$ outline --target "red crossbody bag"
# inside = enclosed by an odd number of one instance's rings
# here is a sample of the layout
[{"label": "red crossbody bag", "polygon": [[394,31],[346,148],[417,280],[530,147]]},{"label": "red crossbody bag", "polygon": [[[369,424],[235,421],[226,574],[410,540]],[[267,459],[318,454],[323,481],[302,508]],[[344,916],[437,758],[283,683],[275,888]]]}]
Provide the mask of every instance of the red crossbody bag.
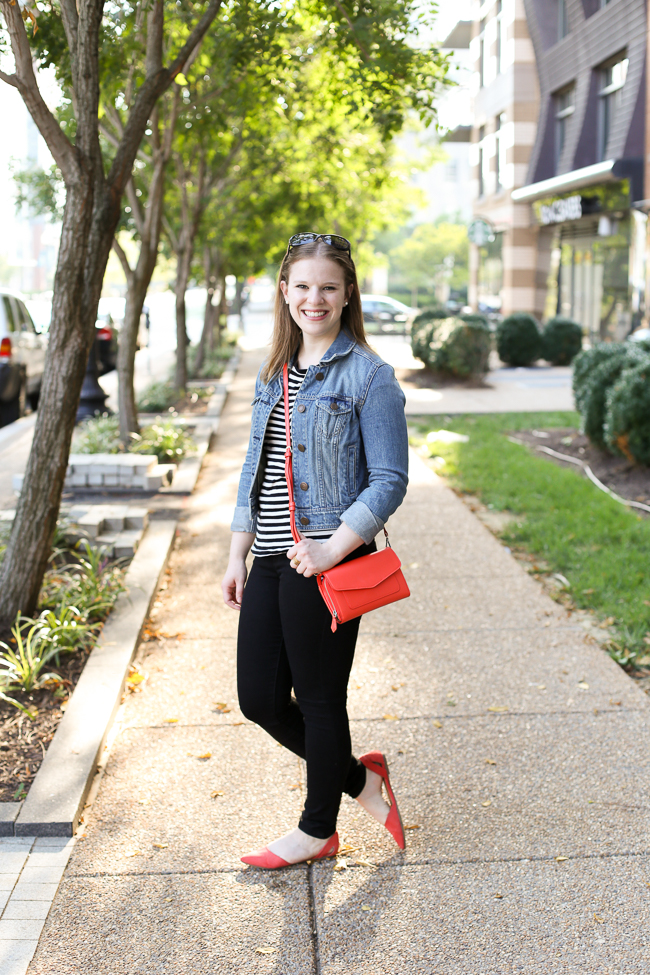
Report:
[{"label": "red crossbody bag", "polygon": [[[318,574],[317,581],[320,592],[332,616],[331,631],[336,631],[338,624],[346,622],[387,604],[409,597],[410,593],[402,572],[400,560],[390,545],[387,532],[384,527],[386,544],[384,549],[339,565]],[[288,489],[291,531],[296,544],[301,540],[295,521],[295,502],[294,497],[289,405],[288,368],[287,363],[283,367],[283,382],[286,442],[285,459],[285,475]]]}]

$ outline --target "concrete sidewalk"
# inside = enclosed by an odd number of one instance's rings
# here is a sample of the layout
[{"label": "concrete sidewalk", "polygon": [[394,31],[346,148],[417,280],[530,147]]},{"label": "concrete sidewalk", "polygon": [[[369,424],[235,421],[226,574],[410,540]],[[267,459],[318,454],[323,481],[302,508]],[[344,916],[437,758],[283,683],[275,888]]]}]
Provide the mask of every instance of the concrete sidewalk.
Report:
[{"label": "concrete sidewalk", "polygon": [[650,710],[645,696],[607,656],[594,646],[451,491],[414,455],[410,493],[391,523],[391,540],[403,562],[413,597],[365,618],[349,690],[353,743],[357,753],[376,748],[386,751],[408,833],[405,853],[351,799],[343,799],[339,830],[350,849],[343,858],[269,874],[242,866],[238,855],[273,838],[298,820],[305,781],[301,762],[244,719],[237,709],[234,660],[237,617],[222,605],[218,584],[227,560],[231,511],[248,435],[253,382],[261,354],[247,352],[187,514],[167,585],[155,603],[154,639],[143,645],[140,667],[149,676],[140,693],[131,695],[82,841],[77,841],[29,970],[30,975],[185,975],[189,973],[267,973],[271,975],[606,975],[641,975],[649,970],[647,921],[650,895],[648,816]]}]

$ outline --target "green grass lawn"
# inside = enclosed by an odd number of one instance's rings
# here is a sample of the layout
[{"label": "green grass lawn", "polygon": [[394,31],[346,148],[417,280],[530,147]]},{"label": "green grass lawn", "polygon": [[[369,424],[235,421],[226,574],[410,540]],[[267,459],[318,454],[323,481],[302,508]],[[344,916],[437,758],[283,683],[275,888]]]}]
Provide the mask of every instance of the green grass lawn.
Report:
[{"label": "green grass lawn", "polygon": [[600,618],[614,618],[615,637],[609,650],[619,663],[629,665],[650,664],[650,521],[609,498],[578,472],[558,466],[535,455],[526,447],[509,442],[506,435],[521,430],[579,426],[579,414],[570,412],[424,418],[412,425],[414,446],[423,443],[428,432],[442,428],[470,436],[467,443],[444,444],[439,442],[429,444],[430,455],[444,458],[446,464],[436,469],[458,490],[478,496],[483,503],[498,511],[508,511],[523,517],[519,523],[513,522],[500,536],[514,548],[543,559],[550,571],[563,574],[570,583],[569,595],[576,607],[593,610]]}]

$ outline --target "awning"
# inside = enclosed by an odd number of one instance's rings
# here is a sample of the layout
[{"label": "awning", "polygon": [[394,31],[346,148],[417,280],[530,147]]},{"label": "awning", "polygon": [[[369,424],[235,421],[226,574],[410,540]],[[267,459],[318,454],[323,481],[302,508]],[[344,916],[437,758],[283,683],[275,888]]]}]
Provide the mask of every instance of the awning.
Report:
[{"label": "awning", "polygon": [[626,179],[630,179],[631,200],[643,199],[643,158],[626,158],[628,159],[608,160],[513,190],[510,196],[514,202],[528,202],[605,182]]}]

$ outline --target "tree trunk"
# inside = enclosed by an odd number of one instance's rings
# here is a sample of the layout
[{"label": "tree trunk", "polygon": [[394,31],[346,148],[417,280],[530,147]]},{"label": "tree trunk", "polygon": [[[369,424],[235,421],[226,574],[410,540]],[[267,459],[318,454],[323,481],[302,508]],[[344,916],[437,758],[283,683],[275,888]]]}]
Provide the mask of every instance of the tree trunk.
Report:
[{"label": "tree trunk", "polygon": [[0,625],[5,631],[19,612],[28,616],[34,614],[55,531],[78,402],[91,344],[95,336],[95,323],[103,276],[119,211],[119,202],[111,201],[92,166],[82,169],[79,183],[68,188],[54,288],[52,320],[34,435],[23,486],[0,576]]},{"label": "tree trunk", "polygon": [[189,244],[178,256],[177,273],[175,285],[176,331],[177,342],[175,376],[175,386],[179,393],[185,389],[187,384],[187,350],[188,340],[186,328],[186,309],[185,294],[188,286],[191,262],[191,254]]},{"label": "tree trunk", "polygon": [[220,302],[219,307],[216,338],[218,347],[221,343],[223,330],[227,326],[228,314],[228,308],[226,294],[226,288],[225,275],[221,274],[219,277],[220,297]]},{"label": "tree trunk", "polygon": [[149,283],[154,269],[149,273],[142,274],[134,273],[128,287],[124,320],[119,336],[117,363],[118,385],[118,403],[120,434],[120,440],[126,448],[130,442],[132,433],[139,434],[140,430],[138,420],[134,384],[135,356],[141,315]]},{"label": "tree trunk", "polygon": [[216,275],[216,249],[206,244],[203,254],[203,262],[204,278],[206,289],[206,299],[203,328],[194,366],[194,375],[198,376],[205,360],[206,355],[210,354],[214,347],[214,325],[217,310],[213,302],[215,293]]}]

